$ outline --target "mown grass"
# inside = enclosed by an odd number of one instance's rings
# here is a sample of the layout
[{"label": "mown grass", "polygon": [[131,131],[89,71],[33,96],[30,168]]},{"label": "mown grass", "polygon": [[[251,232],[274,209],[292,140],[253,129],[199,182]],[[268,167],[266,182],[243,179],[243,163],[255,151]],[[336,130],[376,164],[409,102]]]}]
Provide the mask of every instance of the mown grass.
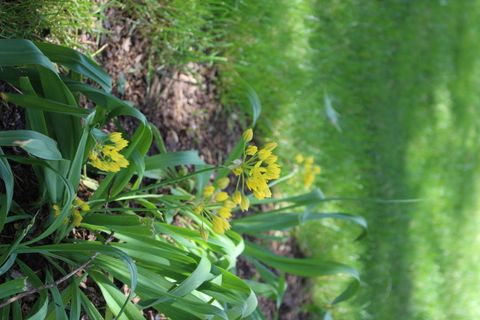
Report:
[{"label": "mown grass", "polygon": [[[300,230],[299,235],[307,249],[313,254],[355,264],[363,270],[364,285],[358,298],[348,305],[337,308],[335,315],[340,319],[474,319],[479,317],[480,311],[476,303],[476,287],[480,281],[476,268],[477,264],[479,207],[475,197],[478,181],[479,126],[476,117],[479,77],[476,38],[479,34],[478,21],[480,7],[478,1],[378,2],[336,1],[304,1],[294,10],[285,2],[277,2],[268,10],[252,12],[253,21],[242,34],[249,39],[232,47],[241,48],[241,53],[233,53],[240,63],[239,76],[258,92],[271,125],[266,127],[274,137],[284,137],[281,154],[292,155],[298,152],[314,154],[325,170],[318,184],[326,194],[364,199],[360,201],[346,201],[328,204],[324,209],[339,210],[364,215],[370,223],[369,238],[360,243],[352,243],[354,228],[349,232],[334,223],[312,223]],[[338,286],[325,279],[318,279],[313,299],[319,306],[326,303]],[[324,98],[326,94],[332,99],[334,108],[340,113],[341,133],[334,127],[325,113]],[[380,203],[377,199],[418,199],[411,203]],[[297,46],[304,46],[304,53],[297,60],[291,51],[303,52]],[[308,47],[301,36],[309,38]]]}]

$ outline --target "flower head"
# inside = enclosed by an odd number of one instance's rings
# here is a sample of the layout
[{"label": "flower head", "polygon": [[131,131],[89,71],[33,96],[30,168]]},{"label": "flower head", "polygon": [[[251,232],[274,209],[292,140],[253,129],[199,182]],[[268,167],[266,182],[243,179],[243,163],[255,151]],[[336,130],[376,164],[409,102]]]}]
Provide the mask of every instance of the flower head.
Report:
[{"label": "flower head", "polygon": [[97,142],[96,146],[90,151],[89,156],[90,164],[95,167],[103,171],[108,172],[117,172],[121,170],[121,168],[125,168],[129,165],[129,161],[119,152],[123,149],[128,145],[128,141],[122,138],[122,134],[119,132],[113,132],[108,135],[108,139],[103,143]]},{"label": "flower head", "polygon": [[261,199],[267,198],[272,196],[269,185],[269,181],[280,178],[281,169],[277,162],[279,157],[272,153],[278,144],[274,142],[267,143],[264,147],[260,149],[256,146],[247,144],[253,139],[253,130],[249,129],[243,134],[243,138],[245,145],[242,159],[238,159],[232,162],[230,168],[235,176],[239,177],[236,189],[232,196],[233,202],[240,205],[240,207],[243,211],[248,210],[249,204],[248,196],[245,196],[245,190],[244,186],[253,193],[254,197]]}]

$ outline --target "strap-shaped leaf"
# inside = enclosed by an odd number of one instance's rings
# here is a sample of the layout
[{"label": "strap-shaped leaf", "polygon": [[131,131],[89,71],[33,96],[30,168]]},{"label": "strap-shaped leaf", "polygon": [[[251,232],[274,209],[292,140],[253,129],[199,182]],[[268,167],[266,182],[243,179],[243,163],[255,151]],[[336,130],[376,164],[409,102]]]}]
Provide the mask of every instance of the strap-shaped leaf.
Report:
[{"label": "strap-shaped leaf", "polygon": [[57,147],[57,143],[52,139],[47,136],[31,130],[9,130],[7,131],[0,131],[0,146],[15,146],[23,149],[32,155],[42,159],[51,160],[62,160],[62,156]]},{"label": "strap-shaped leaf", "polygon": [[59,102],[50,99],[42,98],[38,96],[31,94],[16,94],[2,93],[0,97],[8,102],[10,102],[22,107],[26,108],[30,108],[42,111],[50,112],[81,117],[88,115],[92,111],[86,109],[75,107]]},{"label": "strap-shaped leaf", "polygon": [[363,238],[366,234],[368,226],[366,221],[363,217],[359,216],[342,213],[330,213],[308,212],[266,212],[235,219],[232,223],[233,229],[241,233],[254,234],[271,230],[282,230],[294,227],[308,221],[323,219],[337,219],[344,220],[355,223],[362,228],[362,234],[356,239]]},{"label": "strap-shaped leaf", "polygon": [[73,49],[49,43],[41,42],[35,42],[35,44],[41,52],[51,60],[87,77],[101,85],[104,90],[110,92],[112,88],[112,81],[108,74],[94,61],[90,58]]},{"label": "strap-shaped leaf", "polygon": [[[14,187],[14,181],[13,174],[8,162],[3,156],[0,160],[0,177],[3,181],[5,189],[5,195],[1,196],[0,194],[0,232],[2,231],[12,204]],[[4,154],[2,149],[0,147],[0,156]]]},{"label": "strap-shaped leaf", "polygon": [[8,66],[31,65],[39,65],[50,70],[55,73],[57,72],[55,67],[53,63],[34,45],[34,43],[28,40],[14,39],[0,39],[0,66]]}]

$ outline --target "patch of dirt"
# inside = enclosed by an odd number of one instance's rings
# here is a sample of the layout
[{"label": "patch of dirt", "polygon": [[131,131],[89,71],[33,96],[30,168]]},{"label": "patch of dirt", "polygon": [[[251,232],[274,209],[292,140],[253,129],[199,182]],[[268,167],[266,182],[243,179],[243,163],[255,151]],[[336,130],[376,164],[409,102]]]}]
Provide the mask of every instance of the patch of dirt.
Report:
[{"label": "patch of dirt", "polygon": [[[216,86],[217,72],[215,68],[207,65],[191,63],[181,69],[167,69],[159,67],[152,67],[150,77],[148,68],[149,54],[149,41],[142,36],[135,28],[134,22],[125,13],[118,9],[112,8],[107,11],[104,26],[110,32],[100,39],[99,48],[104,48],[99,60],[112,78],[114,83],[113,93],[121,98],[132,102],[161,132],[168,150],[173,151],[196,149],[207,163],[214,164],[222,163],[241,134],[241,128],[235,113],[227,112],[219,102],[218,91]],[[134,125],[127,118],[123,124],[128,128],[133,129]]]}]

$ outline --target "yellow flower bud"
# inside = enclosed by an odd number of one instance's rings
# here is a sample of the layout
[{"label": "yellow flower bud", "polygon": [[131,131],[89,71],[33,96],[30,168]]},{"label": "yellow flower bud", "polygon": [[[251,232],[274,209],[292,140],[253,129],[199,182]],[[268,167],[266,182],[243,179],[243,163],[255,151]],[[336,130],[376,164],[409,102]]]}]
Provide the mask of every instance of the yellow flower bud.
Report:
[{"label": "yellow flower bud", "polygon": [[209,232],[206,230],[202,228],[201,230],[200,228],[200,234],[203,240],[207,241],[209,236]]},{"label": "yellow flower bud", "polygon": [[220,190],[224,190],[223,189],[227,188],[230,182],[229,178],[228,177],[225,177],[218,179],[217,184]]},{"label": "yellow flower bud", "polygon": [[242,200],[242,194],[238,190],[234,192],[232,196],[232,199],[235,204],[240,204]]},{"label": "yellow flower bud", "polygon": [[53,213],[54,217],[58,217],[59,216],[61,212],[61,207],[60,209],[59,205],[55,204],[52,206],[54,211]]},{"label": "yellow flower bud", "polygon": [[72,222],[75,227],[79,227],[83,219],[82,215],[81,215],[79,210],[77,209],[73,209],[72,212]]},{"label": "yellow flower bud", "polygon": [[241,210],[243,211],[247,211],[249,208],[250,203],[249,198],[244,195],[242,195],[240,205]]},{"label": "yellow flower bud", "polygon": [[249,142],[250,141],[253,139],[253,132],[252,128],[250,128],[246,130],[243,134],[243,138],[245,142]]},{"label": "yellow flower bud", "polygon": [[250,145],[252,146],[248,146],[246,150],[246,154],[251,156],[255,155],[258,149],[256,146]]},{"label": "yellow flower bud", "polygon": [[299,164],[303,163],[304,159],[303,155],[301,154],[299,154],[295,156],[295,161],[298,165]]},{"label": "yellow flower bud", "polygon": [[266,149],[272,151],[278,146],[278,144],[274,142],[270,142],[272,143],[268,143],[263,147]]},{"label": "yellow flower bud", "polygon": [[203,205],[199,205],[195,207],[194,208],[193,210],[195,214],[199,215],[203,212],[204,208],[204,206]]},{"label": "yellow flower bud", "polygon": [[236,207],[236,203],[233,201],[229,199],[227,199],[223,204],[224,207],[232,209]]},{"label": "yellow flower bud", "polygon": [[215,190],[215,188],[213,186],[209,185],[210,186],[206,186],[203,191],[203,195],[206,197],[208,197],[212,196]]},{"label": "yellow flower bud", "polygon": [[228,194],[225,192],[220,192],[216,195],[215,199],[217,202],[221,202],[227,200],[228,198]]}]

